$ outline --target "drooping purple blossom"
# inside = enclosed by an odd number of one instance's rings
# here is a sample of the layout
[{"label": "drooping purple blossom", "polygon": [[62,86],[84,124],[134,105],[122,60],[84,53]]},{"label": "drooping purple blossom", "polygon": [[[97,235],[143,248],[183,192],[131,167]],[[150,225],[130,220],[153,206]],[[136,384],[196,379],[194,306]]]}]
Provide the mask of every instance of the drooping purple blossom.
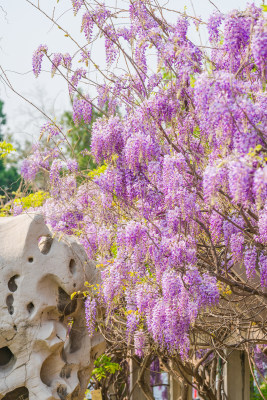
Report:
[{"label": "drooping purple blossom", "polygon": [[266,200],[264,207],[259,213],[259,220],[258,224],[259,228],[260,241],[265,244],[267,241],[267,202]]},{"label": "drooping purple blossom", "polygon": [[253,181],[253,190],[257,206],[260,208],[264,203],[264,202],[267,197],[267,166],[263,167],[265,168],[258,168],[254,174]]},{"label": "drooping purple blossom", "polygon": [[137,328],[139,320],[139,318],[135,311],[130,310],[128,311],[127,320],[127,333],[128,341],[130,341],[134,334]]},{"label": "drooping purple blossom", "polygon": [[50,122],[47,122],[42,126],[40,131],[40,135],[43,136],[43,134],[47,133],[49,140],[52,137],[57,136],[59,135],[61,131],[61,127],[60,127],[54,123]]},{"label": "drooping purple blossom", "polygon": [[75,16],[77,13],[84,4],[84,0],[71,0],[73,8],[74,14]]},{"label": "drooping purple blossom", "polygon": [[95,331],[96,318],[97,312],[97,303],[95,299],[94,298],[92,299],[88,296],[85,301],[85,315],[86,323],[88,331],[89,336],[93,336],[93,335]]},{"label": "drooping purple blossom", "polygon": [[247,278],[249,279],[253,277],[255,275],[256,271],[257,254],[257,250],[255,246],[254,247],[247,249],[244,256],[244,263],[246,270]]},{"label": "drooping purple blossom", "polygon": [[70,172],[74,173],[78,171],[78,164],[76,160],[75,159],[71,159],[67,161],[67,167]]},{"label": "drooping purple blossom", "polygon": [[88,42],[90,42],[92,34],[94,23],[94,19],[93,21],[92,15],[90,11],[87,11],[83,16],[82,20],[82,24],[81,29],[84,33]]},{"label": "drooping purple blossom", "polygon": [[91,122],[92,110],[92,106],[89,97],[85,97],[87,98],[76,98],[73,103],[73,117],[74,123],[78,126],[83,119],[84,123],[88,124]]},{"label": "drooping purple blossom", "polygon": [[86,76],[86,70],[82,68],[80,68],[76,70],[75,71],[71,77],[69,83],[69,93],[72,94],[77,87],[79,82],[81,79],[81,78]]},{"label": "drooping purple blossom", "polygon": [[123,138],[123,127],[122,123],[118,117],[113,117],[108,122],[104,120],[99,120],[95,122],[93,126],[92,139],[92,143],[91,145],[92,151],[98,163],[104,160],[110,160],[113,155],[119,155],[122,150],[124,141]]},{"label": "drooping purple blossom", "polygon": [[267,256],[265,254],[261,254],[259,258],[259,266],[261,278],[261,283],[262,287],[266,287],[267,285]]},{"label": "drooping purple blossom", "polygon": [[142,331],[136,331],[134,335],[134,342],[135,354],[140,357],[143,357],[146,343],[146,337],[144,332]]},{"label": "drooping purple blossom", "polygon": [[215,13],[213,13],[209,18],[207,28],[208,28],[209,38],[210,42],[218,42],[220,36],[219,33],[219,28],[221,24],[223,17],[223,16],[221,13],[217,12]]},{"label": "drooping purple blossom", "polygon": [[113,43],[116,42],[116,33],[112,25],[106,25],[104,29],[105,29],[105,41],[106,59],[107,65],[110,66],[115,60],[119,52],[116,45]]},{"label": "drooping purple blossom", "polygon": [[243,250],[244,238],[242,234],[240,233],[235,233],[231,235],[230,240],[230,244],[234,262],[239,262],[242,260],[243,256]]},{"label": "drooping purple blossom", "polygon": [[266,20],[263,18],[259,18],[257,23],[254,29],[254,35],[252,41],[252,50],[256,65],[260,70],[262,74],[265,78],[266,80],[267,72],[267,31]]},{"label": "drooping purple blossom", "polygon": [[215,211],[212,211],[209,221],[210,225],[210,231],[212,240],[216,243],[217,242],[219,242],[222,237],[223,229],[223,218],[221,214]]},{"label": "drooping purple blossom", "polygon": [[55,53],[53,56],[52,61],[51,59],[52,63],[51,72],[52,77],[54,76],[57,70],[63,59],[63,55],[60,53]]},{"label": "drooping purple blossom", "polygon": [[48,49],[49,48],[45,45],[40,45],[33,55],[32,62],[33,71],[35,76],[38,77],[41,71],[41,68],[44,55],[47,53]]},{"label": "drooping purple blossom", "polygon": [[72,60],[71,56],[67,53],[63,55],[62,53],[55,53],[52,58],[51,61],[52,64],[51,69],[51,73],[52,77],[54,76],[56,72],[60,65],[64,66],[65,68],[69,70],[71,68]]},{"label": "drooping purple blossom", "polygon": [[30,181],[34,180],[35,177],[39,169],[39,167],[38,163],[35,163],[34,160],[28,158],[28,159],[23,160],[21,167],[21,173],[24,179]]}]

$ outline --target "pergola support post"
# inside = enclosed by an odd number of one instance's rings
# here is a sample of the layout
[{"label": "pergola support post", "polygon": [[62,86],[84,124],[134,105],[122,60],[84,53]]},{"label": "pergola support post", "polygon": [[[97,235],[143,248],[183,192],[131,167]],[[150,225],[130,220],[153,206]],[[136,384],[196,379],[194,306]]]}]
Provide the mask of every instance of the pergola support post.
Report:
[{"label": "pergola support post", "polygon": [[[130,400],[147,400],[143,392],[138,383],[138,378],[140,370],[140,366],[139,365],[135,360],[131,359],[130,362],[130,393],[132,393]],[[149,383],[150,376],[150,372],[148,369],[145,373],[145,380]]]},{"label": "pergola support post", "polygon": [[249,366],[248,357],[245,351],[234,350],[228,352],[227,362],[225,365],[224,382],[225,400],[250,400],[250,370]]},{"label": "pergola support post", "polygon": [[[170,400],[192,400],[192,388],[189,384],[184,387],[171,376],[170,377]],[[186,391],[187,393],[184,392]]]}]

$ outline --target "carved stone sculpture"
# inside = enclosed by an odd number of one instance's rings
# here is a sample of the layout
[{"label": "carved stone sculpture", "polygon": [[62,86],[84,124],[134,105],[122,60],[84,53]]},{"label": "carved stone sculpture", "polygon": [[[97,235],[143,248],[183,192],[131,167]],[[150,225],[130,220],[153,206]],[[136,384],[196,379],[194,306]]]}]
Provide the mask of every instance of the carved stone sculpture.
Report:
[{"label": "carved stone sculpture", "polygon": [[52,238],[50,230],[45,224],[41,216],[31,214],[15,217],[0,218],[0,400],[24,400],[83,399],[96,352],[101,352],[104,346],[102,338],[97,336],[90,339],[87,332],[84,316],[84,302],[82,298],[70,300],[70,295],[73,291],[84,290],[84,282],[97,283],[99,279],[94,263],[88,261],[84,252],[73,238],[64,238],[60,241]]}]

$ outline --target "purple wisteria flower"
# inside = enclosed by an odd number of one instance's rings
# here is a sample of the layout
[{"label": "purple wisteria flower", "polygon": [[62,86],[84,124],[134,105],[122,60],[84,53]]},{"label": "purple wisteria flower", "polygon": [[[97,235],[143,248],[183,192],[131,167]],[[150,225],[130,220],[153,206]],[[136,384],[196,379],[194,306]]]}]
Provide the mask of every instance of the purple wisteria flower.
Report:
[{"label": "purple wisteria flower", "polygon": [[49,48],[45,45],[40,45],[33,55],[32,62],[33,71],[35,76],[38,77],[41,71],[41,68],[44,55],[47,53],[48,49]]}]

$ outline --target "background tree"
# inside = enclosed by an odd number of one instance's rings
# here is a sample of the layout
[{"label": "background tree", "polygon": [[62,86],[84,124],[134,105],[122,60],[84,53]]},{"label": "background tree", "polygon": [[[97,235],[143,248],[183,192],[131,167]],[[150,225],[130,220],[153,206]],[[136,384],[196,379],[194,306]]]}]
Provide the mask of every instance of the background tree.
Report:
[{"label": "background tree", "polygon": [[98,112],[93,108],[91,121],[88,125],[82,121],[77,125],[73,120],[73,113],[69,111],[64,112],[61,118],[61,123],[64,128],[67,137],[70,143],[70,146],[67,146],[67,154],[70,156],[75,157],[81,170],[91,170],[95,168],[96,164],[94,161],[92,156],[84,153],[85,148],[89,152],[91,148],[91,134],[92,126],[96,119],[102,116],[102,113]]},{"label": "background tree", "polygon": [[[0,194],[2,203],[8,201],[12,195],[13,192],[17,191],[20,185],[21,178],[17,170],[16,166],[12,165],[13,166],[9,166],[6,160],[0,158]],[[3,111],[4,103],[0,99],[0,141],[4,141],[3,127],[6,123],[6,116]]]}]

